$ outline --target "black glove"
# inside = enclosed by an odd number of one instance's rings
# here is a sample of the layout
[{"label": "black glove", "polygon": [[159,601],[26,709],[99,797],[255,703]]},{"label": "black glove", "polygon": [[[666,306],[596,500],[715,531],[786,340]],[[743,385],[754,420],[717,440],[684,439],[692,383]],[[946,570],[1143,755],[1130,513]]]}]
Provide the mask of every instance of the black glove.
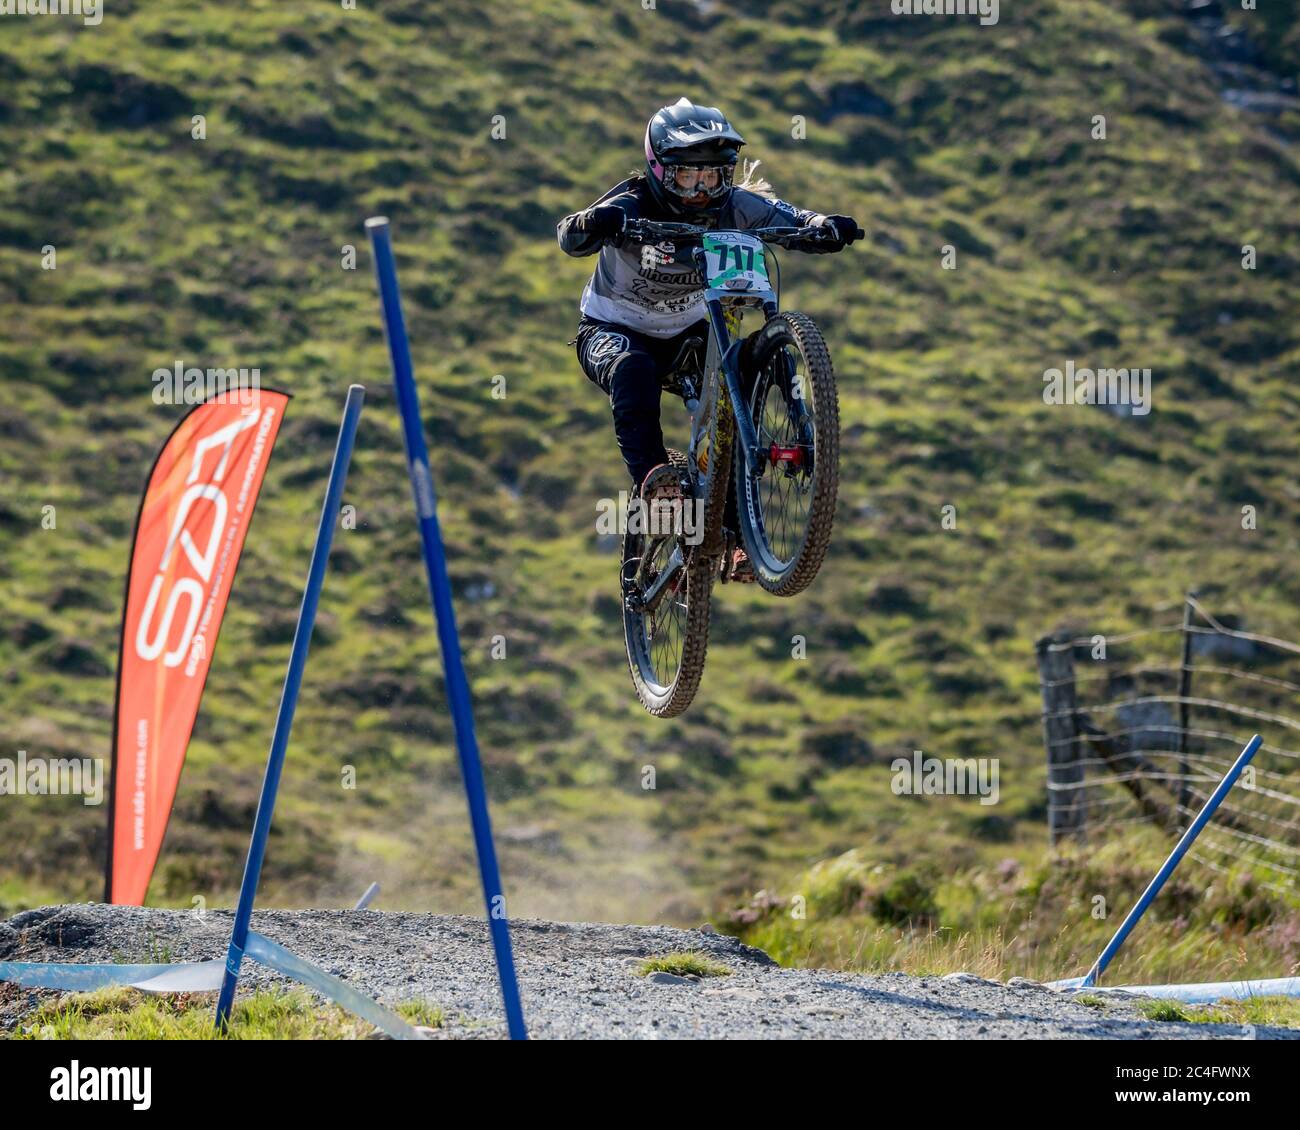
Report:
[{"label": "black glove", "polygon": [[828,234],[810,241],[808,250],[817,254],[826,255],[833,251],[841,251],[856,239],[860,239],[867,233],[858,227],[858,221],[851,216],[826,216],[818,226]]},{"label": "black glove", "polygon": [[832,229],[835,234],[834,242],[840,246],[846,246],[865,235],[852,217],[841,215],[828,215],[823,219],[822,227]]},{"label": "black glove", "polygon": [[606,205],[595,207],[589,210],[584,218],[583,229],[586,233],[596,236],[604,241],[613,240],[622,233],[625,220],[625,212],[617,206]]}]

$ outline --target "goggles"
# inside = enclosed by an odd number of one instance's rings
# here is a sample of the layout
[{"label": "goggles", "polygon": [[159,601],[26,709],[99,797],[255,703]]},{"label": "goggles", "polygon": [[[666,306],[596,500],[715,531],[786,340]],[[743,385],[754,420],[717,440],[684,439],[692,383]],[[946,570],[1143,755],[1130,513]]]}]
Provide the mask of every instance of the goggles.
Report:
[{"label": "goggles", "polygon": [[664,168],[663,183],[665,188],[684,199],[703,194],[711,198],[719,196],[731,187],[735,165],[702,166],[666,164]]}]

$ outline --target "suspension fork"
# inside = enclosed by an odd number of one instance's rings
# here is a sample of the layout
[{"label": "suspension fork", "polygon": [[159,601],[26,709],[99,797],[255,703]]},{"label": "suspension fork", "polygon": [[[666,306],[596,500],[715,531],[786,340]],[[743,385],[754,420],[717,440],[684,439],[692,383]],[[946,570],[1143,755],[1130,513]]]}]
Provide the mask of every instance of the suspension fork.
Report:
[{"label": "suspension fork", "polygon": [[786,351],[782,350],[780,354],[783,370],[783,378],[786,386],[783,393],[794,417],[801,422],[809,418],[810,414],[807,407],[806,395],[796,395],[796,384],[797,376],[795,362]]},{"label": "suspension fork", "polygon": [[[782,382],[780,386],[790,419],[800,433],[812,418],[804,396],[795,396],[796,374],[795,363],[784,349],[775,358],[781,367],[781,373],[777,379]],[[743,431],[746,427],[753,438],[753,451],[746,450],[747,466],[752,478],[758,478],[770,456],[775,461],[771,449],[759,447],[756,428],[747,410],[744,414],[737,413],[738,426],[742,431],[742,448],[744,443]],[[731,388],[740,380],[738,352],[732,368],[733,380],[727,386]],[[761,375],[757,372],[751,375],[755,384]],[[808,450],[807,454],[810,468],[812,452]]]},{"label": "suspension fork", "polygon": [[747,473],[751,478],[757,478],[761,471],[762,456],[756,431],[741,387],[739,361],[742,341],[731,341],[721,303],[715,300],[708,300],[707,305],[715,342],[729,342],[719,362],[722,379],[730,398],[733,418],[736,424],[736,436],[740,449],[732,458],[741,457]]},{"label": "suspension fork", "polygon": [[723,376],[731,401],[736,427],[736,436],[741,450],[736,455],[744,460],[743,465],[751,478],[757,478],[761,472],[763,453],[760,449],[758,436],[740,382],[738,355],[741,343],[733,343],[723,360],[722,366]]}]

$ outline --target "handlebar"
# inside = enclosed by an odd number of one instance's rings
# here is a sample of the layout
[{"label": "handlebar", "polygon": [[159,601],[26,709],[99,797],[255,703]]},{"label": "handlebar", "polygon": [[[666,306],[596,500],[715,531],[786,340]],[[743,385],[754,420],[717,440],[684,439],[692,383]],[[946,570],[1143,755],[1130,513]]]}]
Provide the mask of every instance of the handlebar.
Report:
[{"label": "handlebar", "polygon": [[[687,223],[656,221],[637,218],[625,218],[622,235],[641,241],[651,240],[660,238],[675,241],[692,241],[721,230]],[[746,229],[745,233],[771,243],[783,245],[794,239],[821,240],[833,232],[826,226],[773,226],[764,228]],[[856,239],[865,239],[866,232],[859,227],[854,235]]]}]

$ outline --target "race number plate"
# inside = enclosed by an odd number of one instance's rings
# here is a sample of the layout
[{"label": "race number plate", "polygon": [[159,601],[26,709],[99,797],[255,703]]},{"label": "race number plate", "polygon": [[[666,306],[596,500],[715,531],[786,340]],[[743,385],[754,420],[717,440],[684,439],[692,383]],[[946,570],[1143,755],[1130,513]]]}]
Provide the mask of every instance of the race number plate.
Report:
[{"label": "race number plate", "polygon": [[705,252],[708,287],[734,294],[751,294],[769,292],[771,287],[766,268],[763,243],[760,239],[742,232],[719,232],[703,236],[702,246]]}]

